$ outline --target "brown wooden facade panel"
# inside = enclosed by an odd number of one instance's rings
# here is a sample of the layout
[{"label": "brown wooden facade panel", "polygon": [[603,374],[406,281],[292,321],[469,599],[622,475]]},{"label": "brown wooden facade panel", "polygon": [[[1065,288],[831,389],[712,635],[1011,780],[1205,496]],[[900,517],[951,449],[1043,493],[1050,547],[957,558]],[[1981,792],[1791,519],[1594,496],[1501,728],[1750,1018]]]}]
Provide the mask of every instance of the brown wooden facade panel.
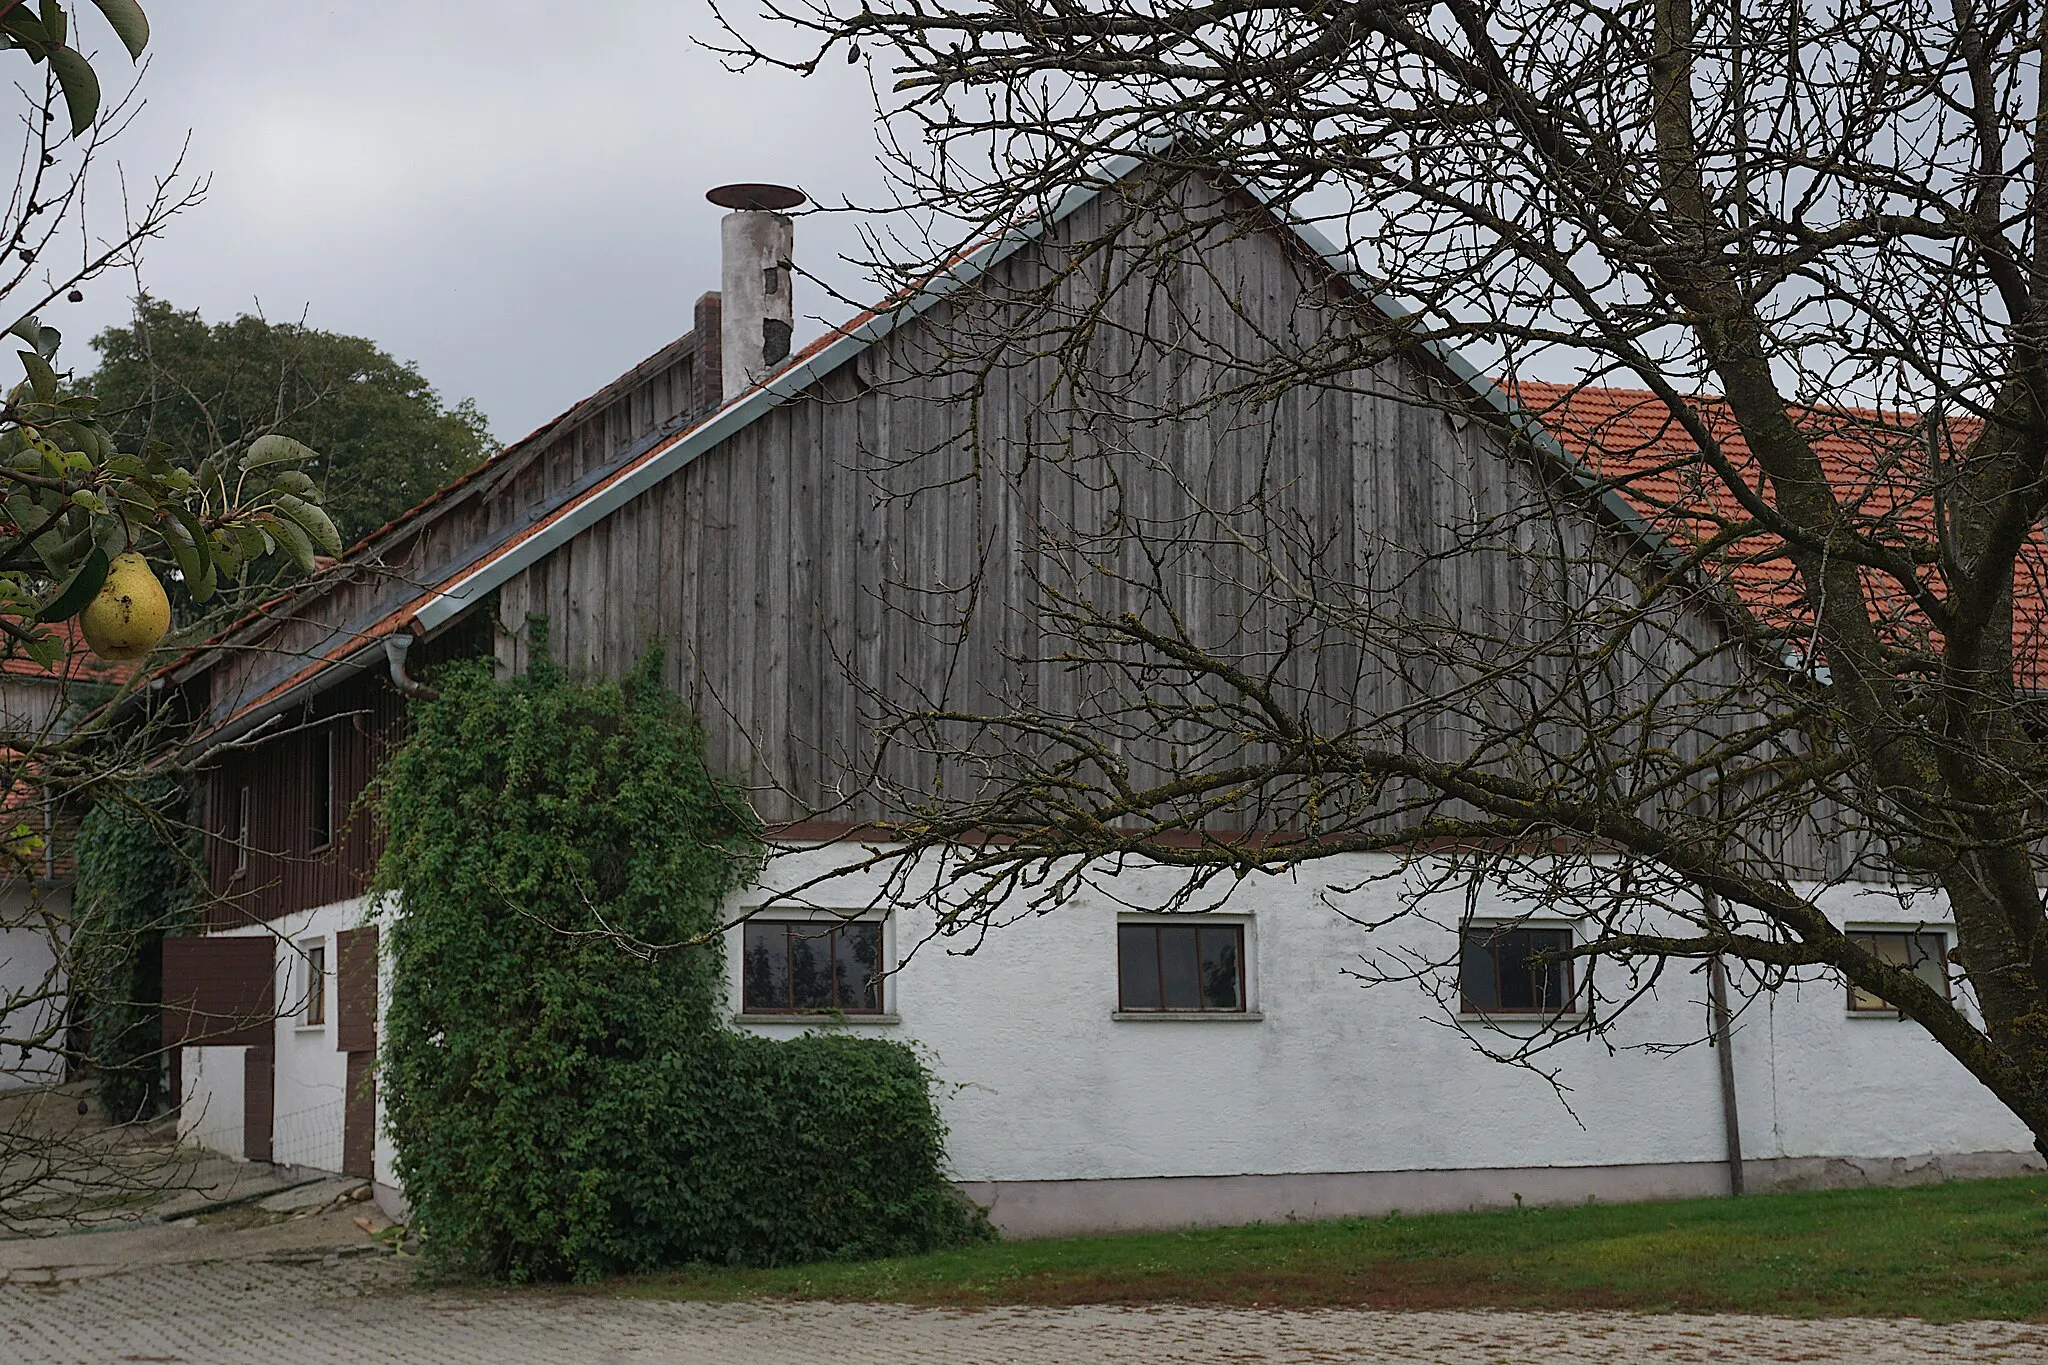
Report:
[{"label": "brown wooden facade panel", "polygon": [[[207,772],[207,856],[214,901],[204,921],[212,931],[260,921],[363,894],[381,851],[381,834],[360,798],[386,753],[404,735],[406,699],[391,686],[379,664],[272,724],[275,737],[250,741],[219,756]],[[229,656],[214,667],[210,691],[216,699],[261,691],[261,679],[323,644],[336,622],[368,622],[472,554],[477,546],[527,518],[550,498],[717,404],[719,298],[713,293],[698,302],[692,332],[578,407],[499,470],[484,472],[467,498],[384,545],[376,557],[383,567],[334,586],[317,611],[283,623],[266,648]],[[333,806],[337,837],[325,846],[315,843],[313,827],[318,795],[309,788],[315,745],[334,743]],[[571,608],[603,611],[604,600],[637,602],[637,589],[615,599],[603,579],[610,566],[601,555],[589,564],[598,579],[592,592],[548,606],[558,638],[590,635],[562,629]],[[412,653],[415,677],[449,650],[438,640]],[[240,823],[245,791],[250,814],[246,853],[241,850]],[[659,610],[648,603],[648,639]]]},{"label": "brown wooden facade panel", "polygon": [[[316,698],[305,710],[281,718],[278,737],[223,754],[208,771],[208,864],[215,897],[206,914],[206,928],[216,930],[267,921],[279,915],[347,899],[364,893],[381,850],[381,833],[364,793],[380,762],[403,733],[406,700],[381,673],[365,673]],[[329,749],[331,837],[322,842],[316,818],[322,802],[314,787],[320,769],[315,750]],[[245,844],[241,825],[245,802],[249,817]]]},{"label": "brown wooden facade panel", "polygon": [[265,935],[228,938],[172,937],[162,940],[163,1005],[161,1015],[162,1042],[170,1049],[186,1045],[229,1046],[270,1045],[276,1016],[276,943],[270,936]]},{"label": "brown wooden facade panel", "polygon": [[378,1046],[377,1024],[379,964],[379,930],[373,925],[339,931],[336,937],[336,1050],[351,1053],[374,1053]]},{"label": "brown wooden facade panel", "polygon": [[[551,652],[572,667],[618,675],[657,639],[666,646],[668,677],[705,720],[713,765],[748,786],[765,819],[868,819],[888,813],[861,793],[875,738],[874,694],[897,704],[1003,710],[1016,701],[1081,715],[1120,678],[1036,655],[1035,580],[1087,594],[1153,567],[1117,528],[1141,526],[1178,614],[1218,650],[1257,657],[1297,623],[1253,550],[1187,534],[1194,506],[1235,507],[1262,495],[1337,568],[1385,592],[1418,627],[1527,645],[1560,628],[1566,600],[1633,590],[1624,569],[1637,551],[1579,511],[1566,509],[1490,427],[1443,411],[1449,377],[1422,362],[1384,360],[1330,386],[1211,406],[1191,420],[1152,421],[1240,385],[1291,328],[1340,325],[1313,270],[1273,233],[1220,232],[1158,286],[1102,288],[1089,271],[1054,272],[1036,247],[1011,258],[982,291],[966,291],[898,330],[510,580],[497,596],[497,658],[523,669],[527,614],[549,617]],[[612,402],[499,476],[472,516],[431,523],[407,552],[422,565],[454,553],[460,534],[503,526],[641,441],[689,393],[703,412],[719,384],[712,328],[688,357],[642,375]],[[1315,722],[1339,730],[1364,717],[1409,715],[1402,741],[1423,754],[1455,757],[1471,740],[1451,709],[1418,704],[1456,681],[1426,647],[1406,652],[1337,632],[1280,664],[1279,680],[1308,700]],[[1020,344],[969,405],[943,370],[961,329],[994,336],[1016,320],[1004,291],[1048,286],[1065,316],[1102,309],[1087,366],[1127,382],[1115,405],[1085,409],[1048,402],[1072,359]],[[326,863],[283,855],[248,872],[249,913],[266,916],[356,893],[373,848],[355,846]],[[1712,641],[1716,624],[1681,604],[1659,620],[1669,640],[1646,639],[1637,692],[1648,696],[1657,652]],[[1138,781],[1165,772],[1174,735],[1127,750]],[[913,791],[932,777],[918,757],[900,752],[883,769],[885,781]],[[1116,205],[1104,195],[1060,229],[1074,239],[1096,234]],[[1190,322],[1170,347],[1149,340],[1160,317]],[[293,795],[279,789],[267,809],[289,828]],[[1812,866],[1825,842],[1815,836],[1788,857]],[[1097,546],[1097,560],[1047,542]],[[1456,554],[1460,538],[1499,541]]]},{"label": "brown wooden facade panel", "polygon": [[374,1179],[376,1092],[375,1054],[367,1052],[351,1052],[346,1058],[342,1155],[342,1174],[362,1179]]}]

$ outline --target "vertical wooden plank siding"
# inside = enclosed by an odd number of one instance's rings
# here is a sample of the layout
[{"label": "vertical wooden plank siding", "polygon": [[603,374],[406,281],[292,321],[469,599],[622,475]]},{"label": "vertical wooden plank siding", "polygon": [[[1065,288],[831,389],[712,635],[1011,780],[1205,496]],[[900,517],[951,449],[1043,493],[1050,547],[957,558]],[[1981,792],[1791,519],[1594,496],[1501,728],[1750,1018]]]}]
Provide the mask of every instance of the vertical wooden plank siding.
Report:
[{"label": "vertical wooden plank siding", "polygon": [[[1045,658],[1029,585],[1039,577],[1071,592],[1110,593],[1118,575],[1160,574],[1162,600],[1213,648],[1255,658],[1272,653],[1301,615],[1251,549],[1197,536],[1199,507],[1255,506],[1319,547],[1317,571],[1392,594],[1422,642],[1484,636],[1534,645],[1555,631],[1568,605],[1632,592],[1628,548],[1505,451],[1492,427],[1443,410],[1448,376],[1416,359],[1382,360],[1330,387],[1251,392],[1256,369],[1291,331],[1347,325],[1314,267],[1279,233],[1219,223],[1160,281],[1124,280],[1108,253],[1082,270],[1054,270],[1059,252],[1135,212],[1133,232],[1158,226],[1105,193],[1036,245],[772,409],[515,576],[496,603],[497,629],[520,631],[528,611],[549,616],[551,653],[576,669],[619,675],[654,641],[666,646],[669,677],[704,720],[711,764],[746,787],[763,818],[861,820],[889,815],[865,789],[877,740],[875,694],[898,706],[1001,710],[1021,700],[1080,715],[1109,706],[1122,677]],[[459,533],[477,536],[623,453],[687,401],[703,411],[720,382],[703,311],[690,363],[657,365],[503,473],[474,511],[427,528],[410,563],[460,559]],[[1427,647],[1406,652],[1311,622],[1310,635],[1277,675],[1317,724],[1346,731],[1363,717],[1404,716],[1401,743],[1446,759],[1470,749],[1472,725],[1426,702],[1456,677]],[[375,854],[375,831],[354,824],[334,854],[313,858],[291,842],[303,808],[291,735],[264,754],[226,758],[217,770],[216,830],[234,803],[220,795],[248,782],[260,820],[246,875],[231,876],[232,847],[214,839],[215,885],[239,884],[236,914],[255,919],[356,894]],[[1046,284],[1067,316],[1102,313],[1084,356],[1033,353],[1027,336],[986,373],[971,405],[943,363],[1019,322],[1021,295]],[[332,693],[357,728],[338,767],[359,783],[403,726],[400,706],[374,679]],[[1711,640],[1718,626],[1683,603],[1647,632],[1626,689],[1641,698],[1680,639]],[[1134,738],[1125,755],[1139,781],[1169,770],[1180,735]],[[914,791],[933,780],[928,760],[897,750],[884,778]],[[1122,387],[1111,398],[1075,399],[1075,365]],[[1818,869],[1829,841],[1809,829],[1785,858]],[[1559,686],[1565,664],[1553,657],[1532,664],[1532,685]],[[524,666],[524,643],[501,638],[487,648],[507,667]],[[1242,386],[1248,391],[1186,415],[1185,406]],[[1154,559],[1128,542],[1136,526]]]}]

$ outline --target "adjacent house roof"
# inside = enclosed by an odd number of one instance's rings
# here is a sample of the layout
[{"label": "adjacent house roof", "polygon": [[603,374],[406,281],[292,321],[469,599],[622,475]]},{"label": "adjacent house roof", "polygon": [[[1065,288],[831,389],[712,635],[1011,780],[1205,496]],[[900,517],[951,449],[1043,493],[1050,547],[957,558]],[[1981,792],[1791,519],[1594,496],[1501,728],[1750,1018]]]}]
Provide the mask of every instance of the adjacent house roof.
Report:
[{"label": "adjacent house roof", "polygon": [[107,662],[94,655],[86,644],[75,619],[52,623],[47,629],[64,643],[64,653],[48,668],[23,654],[11,652],[0,658],[0,674],[42,681],[60,681],[118,685],[127,681],[135,672],[135,664]]},{"label": "adjacent house roof", "polygon": [[[1691,551],[1749,522],[1725,483],[1701,462],[1692,434],[1681,427],[1664,401],[1648,391],[1523,382],[1514,389],[1520,404],[1586,466],[1614,483],[1623,497],[1680,545]],[[1935,540],[1932,461],[1975,439],[1976,421],[1953,420],[1934,432],[1917,414],[1852,408],[1807,409],[1796,416],[1841,501],[1868,533],[1903,550]],[[1715,548],[1711,567],[1766,629],[1781,633],[1797,658],[1814,658],[1816,650],[1799,642],[1813,630],[1801,583],[1779,537],[1752,529]],[[2048,545],[2035,537],[2023,550],[2016,587],[2014,638],[2017,682],[2026,689],[2048,689]],[[1931,653],[1925,618],[1895,580],[1868,570],[1864,585],[1893,648]],[[1722,398],[1696,394],[1689,403],[1728,460],[1754,486],[1763,486],[1761,469]]]}]

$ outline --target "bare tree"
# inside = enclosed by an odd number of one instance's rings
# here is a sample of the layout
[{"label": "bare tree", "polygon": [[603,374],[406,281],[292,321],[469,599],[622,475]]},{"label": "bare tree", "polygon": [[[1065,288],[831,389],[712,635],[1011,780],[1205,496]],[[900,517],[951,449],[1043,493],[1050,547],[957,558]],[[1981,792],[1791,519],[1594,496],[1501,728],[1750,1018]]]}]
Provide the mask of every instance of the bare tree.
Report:
[{"label": "bare tree", "polygon": [[[2023,3],[1633,4],[1050,0],[772,4],[759,39],[726,29],[734,58],[807,70],[842,57],[874,63],[904,229],[875,239],[874,267],[909,285],[979,239],[1041,228],[1108,157],[1144,151],[1154,169],[1114,187],[1118,207],[1071,231],[1037,283],[985,284],[935,363],[959,377],[957,431],[881,481],[888,497],[979,496],[983,524],[1029,548],[1010,580],[901,584],[966,643],[983,634],[1016,665],[1016,689],[975,703],[873,689],[889,737],[873,768],[892,831],[911,855],[946,860],[961,929],[1060,898],[1093,869],[1128,857],[1190,869],[1193,888],[1362,850],[1431,851],[1441,878],[1484,877],[1532,903],[1567,895],[1588,913],[1586,1019],[1548,1037],[1602,1029],[1669,964],[1734,958],[1764,983],[1827,968],[1914,1017],[2048,1145],[2048,922],[2041,895],[2048,626],[2040,520],[2048,505],[2048,190],[2047,9]],[[1396,529],[1337,518],[1310,424],[1367,397],[1435,411],[1440,429],[1395,443],[1441,492],[1435,518]],[[1849,879],[1944,892],[1956,925],[1964,995],[1861,946],[1821,910],[1821,891]],[[1302,252],[1283,308],[1213,263],[1271,212],[1314,220],[1355,274]],[[992,423],[991,397],[1023,368],[1036,377],[1044,421]],[[1227,430],[1269,454],[1231,478],[1191,449]],[[1373,972],[1441,980],[1441,962],[1381,960]],[[1497,449],[1518,472],[1489,485],[1471,448]]]}]

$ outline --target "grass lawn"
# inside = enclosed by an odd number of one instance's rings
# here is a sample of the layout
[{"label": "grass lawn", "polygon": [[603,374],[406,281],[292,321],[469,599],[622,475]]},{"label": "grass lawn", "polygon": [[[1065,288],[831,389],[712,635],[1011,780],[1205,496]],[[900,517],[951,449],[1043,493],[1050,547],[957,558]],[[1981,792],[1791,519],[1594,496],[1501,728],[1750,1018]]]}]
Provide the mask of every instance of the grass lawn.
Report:
[{"label": "grass lawn", "polygon": [[1975,1318],[2048,1319],[2048,1176],[1894,1189],[1865,1189],[1666,1202],[1244,1226],[1149,1235],[1011,1242],[918,1257],[752,1271],[699,1269],[611,1284],[606,1292],[693,1299],[768,1297],[887,1301],[940,1306],[1170,1302],[1299,1307],[1613,1309],[1919,1317],[1939,1321]]}]

